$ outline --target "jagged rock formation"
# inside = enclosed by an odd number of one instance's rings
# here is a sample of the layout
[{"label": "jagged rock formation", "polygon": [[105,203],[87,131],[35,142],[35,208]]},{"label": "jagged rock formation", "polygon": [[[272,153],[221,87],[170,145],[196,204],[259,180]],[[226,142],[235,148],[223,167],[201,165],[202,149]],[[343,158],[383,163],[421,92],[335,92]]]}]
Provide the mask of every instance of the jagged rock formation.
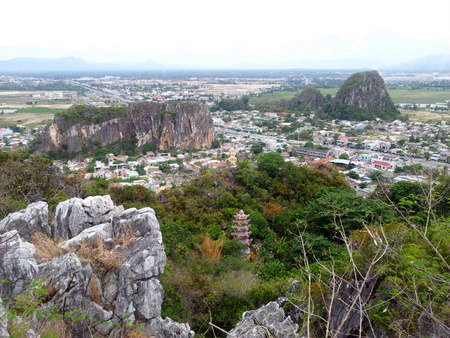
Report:
[{"label": "jagged rock formation", "polygon": [[[58,254],[51,259],[44,260],[34,254],[47,249],[41,242],[33,241],[33,235],[42,231],[44,222],[29,222],[28,215],[42,215],[41,211],[47,210],[44,202],[36,203],[25,210],[2,221],[4,230],[20,227],[0,234],[0,274],[4,280],[0,296],[4,301],[13,300],[16,295],[26,294],[28,285],[34,281],[41,281],[42,285],[49,293],[39,306],[41,311],[48,312],[56,311],[61,314],[79,313],[83,317],[80,322],[71,322],[71,334],[75,337],[90,337],[95,334],[112,337],[121,337],[129,325],[141,325],[141,330],[150,336],[161,337],[190,337],[194,335],[187,324],[174,323],[170,318],[161,319],[161,306],[163,298],[163,290],[158,278],[163,272],[166,260],[159,224],[152,208],[122,210],[123,208],[114,206],[109,196],[97,197],[82,200],[75,198],[59,204],[57,208],[56,217],[50,232],[55,239],[65,239],[57,246]],[[0,326],[0,333],[4,333],[7,324],[3,317]],[[35,244],[30,243],[22,237],[22,233],[26,234]],[[33,329],[37,324],[38,318],[31,318]],[[21,214],[23,219],[19,220]]]},{"label": "jagged rock formation", "polygon": [[86,106],[74,106],[67,111],[56,115],[53,122],[43,134],[34,143],[35,150],[39,153],[50,151],[57,151],[62,149],[69,152],[78,151],[85,147],[90,149],[97,145],[107,145],[119,142],[132,142],[137,138],[137,146],[141,146],[147,143],[156,145],[161,150],[167,150],[171,148],[182,149],[189,149],[210,147],[215,137],[211,114],[207,107],[198,103],[190,102],[168,102],[164,103],[140,102],[131,105],[126,108],[103,108],[94,108]]},{"label": "jagged rock formation", "polygon": [[48,225],[48,207],[47,203],[43,201],[29,204],[26,209],[8,215],[7,217],[0,221],[0,231],[11,230],[15,230],[19,231],[20,236],[26,239],[30,237],[32,231],[38,231],[50,236],[50,228]]},{"label": "jagged rock formation", "polygon": [[339,90],[333,99],[329,113],[330,117],[339,119],[354,120],[372,120],[376,118],[391,120],[395,118],[399,113],[395,106],[386,89],[382,78],[377,71],[369,71],[365,72],[361,72],[351,75]]},{"label": "jagged rock formation", "polygon": [[232,338],[236,337],[243,338],[262,338],[266,337],[287,338],[294,338],[298,337],[297,332],[298,328],[298,324],[294,323],[290,316],[286,316],[282,307],[276,302],[271,302],[257,310],[248,311],[243,314],[243,318],[231,332],[227,337]]}]

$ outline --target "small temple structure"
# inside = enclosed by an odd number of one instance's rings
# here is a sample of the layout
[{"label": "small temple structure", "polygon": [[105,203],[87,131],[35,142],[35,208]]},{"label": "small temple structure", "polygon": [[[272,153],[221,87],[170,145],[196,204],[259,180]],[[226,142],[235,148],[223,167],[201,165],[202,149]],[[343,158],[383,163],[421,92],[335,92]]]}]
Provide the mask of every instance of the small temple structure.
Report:
[{"label": "small temple structure", "polygon": [[239,239],[239,241],[245,245],[246,247],[243,252],[245,255],[249,255],[250,251],[250,246],[253,240],[250,238],[251,232],[249,229],[250,225],[249,224],[250,220],[248,219],[249,215],[244,213],[241,209],[240,212],[234,215],[234,219],[232,227],[233,231],[231,234],[233,237]]}]

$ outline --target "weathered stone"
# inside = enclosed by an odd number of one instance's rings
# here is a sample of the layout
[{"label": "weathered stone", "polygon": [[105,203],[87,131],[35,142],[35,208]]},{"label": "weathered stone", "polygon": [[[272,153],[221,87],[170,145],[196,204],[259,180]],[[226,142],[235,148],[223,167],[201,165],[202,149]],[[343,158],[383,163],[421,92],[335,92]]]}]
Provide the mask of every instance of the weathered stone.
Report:
[{"label": "weathered stone", "polygon": [[[157,337],[192,337],[193,333],[188,325],[176,323],[169,319],[161,320],[161,306],[163,299],[163,289],[157,277],[163,273],[166,260],[161,234],[154,210],[149,208],[124,210],[114,206],[109,196],[70,200],[62,203],[57,207],[54,237],[68,239],[59,246],[66,251],[78,250],[82,242],[93,246],[92,257],[79,257],[73,252],[66,253],[38,266],[32,256],[35,251],[33,245],[22,240],[16,229],[0,236],[0,274],[11,281],[3,286],[1,297],[23,293],[31,280],[41,280],[44,288],[49,290],[48,298],[41,306],[41,311],[53,312],[55,308],[62,313],[74,313],[83,317],[83,321],[71,323],[72,336],[81,337],[90,336],[95,333],[111,337],[123,337],[123,327],[142,323],[144,332],[153,334]],[[93,264],[98,258],[96,253],[113,248],[121,264],[110,271],[94,271]],[[98,238],[107,244],[99,249],[97,245]]]},{"label": "weathered stone", "polygon": [[[154,210],[150,208],[143,208],[138,210],[134,208],[131,208],[124,211],[112,219],[113,230],[115,238],[118,238],[129,235],[128,231],[132,231],[134,236],[141,237],[149,233],[156,235],[160,235],[160,230],[159,223],[156,218]],[[162,243],[162,236],[161,241]]]},{"label": "weathered stone", "polygon": [[[104,145],[123,140],[138,139],[137,146],[141,146],[146,143],[156,144],[159,149],[166,150],[171,148],[184,149],[198,149],[206,147],[210,147],[215,137],[211,113],[205,105],[192,102],[167,102],[163,103],[139,102],[130,105],[123,113],[108,120],[96,123],[92,121],[74,121],[62,115],[56,115],[54,121],[41,136],[42,142],[36,146],[38,152],[44,153],[50,150],[58,151],[62,144],[66,144],[69,152],[81,150],[84,145],[92,145],[96,142]],[[87,107],[87,115],[92,114]]]},{"label": "weathered stone", "polygon": [[364,307],[369,303],[370,298],[377,283],[378,277],[376,274],[364,281],[359,281],[351,280],[347,281],[343,279],[336,293],[331,299],[332,300],[329,318],[328,328],[334,337],[341,338],[357,335],[364,333],[364,337],[370,335],[372,331],[372,326],[366,314],[368,310]]},{"label": "weathered stone", "polygon": [[99,332],[103,335],[108,335],[115,326],[111,320],[113,317],[113,312],[106,310],[100,305],[94,302],[89,302],[86,311],[86,319],[93,324],[95,330]]},{"label": "weathered stone", "polygon": [[155,318],[160,316],[161,310],[161,306],[163,299],[163,289],[159,281],[154,278],[150,278],[152,279],[137,282],[137,292],[134,296],[134,302],[136,310],[136,319],[150,319]]},{"label": "weathered stone", "polygon": [[1,235],[0,236],[0,273],[1,279],[5,281],[2,285],[2,292],[1,296],[6,298],[11,296],[20,294],[25,288],[28,283],[35,278],[38,272],[38,266],[33,256],[35,252],[35,248],[32,244],[22,240],[17,230],[13,230]]},{"label": "weathered stone", "polygon": [[74,237],[66,241],[59,244],[60,247],[65,250],[76,249],[80,247],[81,243],[87,243],[85,244],[95,245],[98,238],[102,240],[103,242],[107,242],[112,239],[112,226],[109,222],[104,224],[101,224],[93,226],[89,228],[84,229],[81,233]]},{"label": "weathered stone", "polygon": [[271,302],[257,310],[250,311],[243,313],[243,320],[237,324],[237,326],[231,331],[228,337],[232,338],[236,337],[243,338],[264,338],[268,336],[268,333],[274,337],[285,338],[296,338],[297,336],[298,325],[294,323],[290,317],[285,315],[284,311],[277,302]]},{"label": "weathered stone", "polygon": [[145,331],[152,337],[159,338],[166,337],[189,338],[194,337],[194,332],[190,328],[188,324],[182,324],[175,322],[168,317],[164,319],[160,318],[156,318],[146,322],[144,325]]},{"label": "weathered stone", "polygon": [[51,234],[50,228],[48,224],[48,203],[41,201],[28,205],[26,209],[10,214],[2,220],[0,222],[0,230],[17,230],[23,238],[28,239],[30,235],[36,232],[40,232],[50,236]]},{"label": "weathered stone", "polygon": [[116,209],[110,196],[106,195],[107,196],[101,196],[89,197],[85,199],[73,198],[69,200],[62,202],[57,206],[56,211],[55,222],[53,230],[53,238],[58,239],[69,239],[81,233],[86,228],[110,221],[110,219],[118,213],[118,209]]},{"label": "weathered stone", "polygon": [[48,262],[43,263],[39,265],[39,272],[38,277],[42,279],[46,287],[54,290],[54,296],[52,301],[56,303],[63,302],[65,311],[77,310],[79,305],[83,303],[84,298],[89,286],[89,282],[92,274],[92,269],[89,263],[82,263],[74,253],[67,253]]},{"label": "weathered stone", "polygon": [[435,338],[446,337],[450,337],[450,331],[449,327],[443,322],[433,317],[433,309],[430,304],[429,308],[424,309],[420,315],[418,321],[418,333],[420,337],[428,337]]},{"label": "weathered stone", "polygon": [[127,277],[132,280],[141,280],[159,276],[164,272],[164,268],[166,261],[166,256],[162,242],[159,242],[160,236],[147,235],[147,236],[137,239],[136,241],[124,254],[128,261],[128,266],[123,268],[127,270]]}]

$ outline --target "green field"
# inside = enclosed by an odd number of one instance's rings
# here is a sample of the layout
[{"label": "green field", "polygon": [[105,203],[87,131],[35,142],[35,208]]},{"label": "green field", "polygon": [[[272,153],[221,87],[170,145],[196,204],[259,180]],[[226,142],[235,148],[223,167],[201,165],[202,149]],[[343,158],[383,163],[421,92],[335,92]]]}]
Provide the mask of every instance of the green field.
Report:
[{"label": "green field", "polygon": [[426,88],[424,89],[409,90],[403,89],[398,89],[388,90],[389,93],[394,103],[407,103],[426,104],[443,103],[447,100],[450,100],[450,90],[445,90],[433,88]]},{"label": "green field", "polygon": [[282,99],[286,99],[288,100],[294,97],[298,92],[290,91],[274,91],[276,92],[268,93],[264,93],[257,97],[251,97],[249,101],[250,104],[269,103],[274,101],[278,101]]},{"label": "green field", "polygon": [[[445,103],[446,100],[450,100],[450,90],[445,90],[434,88],[427,88],[423,89],[410,90],[404,89],[389,89],[388,91],[394,103],[407,103],[424,104]],[[250,104],[267,103],[278,101],[282,99],[291,99],[299,92],[289,91],[276,91],[272,93],[264,93],[257,97],[250,98]],[[328,94],[334,96],[337,92],[339,88],[318,88],[325,97]]]},{"label": "green field", "polygon": [[40,113],[47,114],[54,114],[61,109],[50,108],[40,107],[32,107],[30,108],[23,108],[17,109],[17,113],[21,113],[38,114],[42,114]]}]

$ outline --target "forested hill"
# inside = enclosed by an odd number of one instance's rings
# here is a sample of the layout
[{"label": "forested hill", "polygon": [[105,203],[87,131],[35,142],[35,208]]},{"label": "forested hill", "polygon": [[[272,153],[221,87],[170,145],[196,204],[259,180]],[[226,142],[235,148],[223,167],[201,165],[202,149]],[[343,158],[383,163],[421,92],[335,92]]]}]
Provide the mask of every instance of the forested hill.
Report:
[{"label": "forested hill", "polygon": [[384,85],[384,81],[377,71],[369,71],[367,72],[361,72],[351,75],[339,90],[333,100],[330,108],[327,113],[333,118],[349,120],[373,120],[377,118],[385,120],[393,120],[399,115],[399,111],[397,110]]}]

